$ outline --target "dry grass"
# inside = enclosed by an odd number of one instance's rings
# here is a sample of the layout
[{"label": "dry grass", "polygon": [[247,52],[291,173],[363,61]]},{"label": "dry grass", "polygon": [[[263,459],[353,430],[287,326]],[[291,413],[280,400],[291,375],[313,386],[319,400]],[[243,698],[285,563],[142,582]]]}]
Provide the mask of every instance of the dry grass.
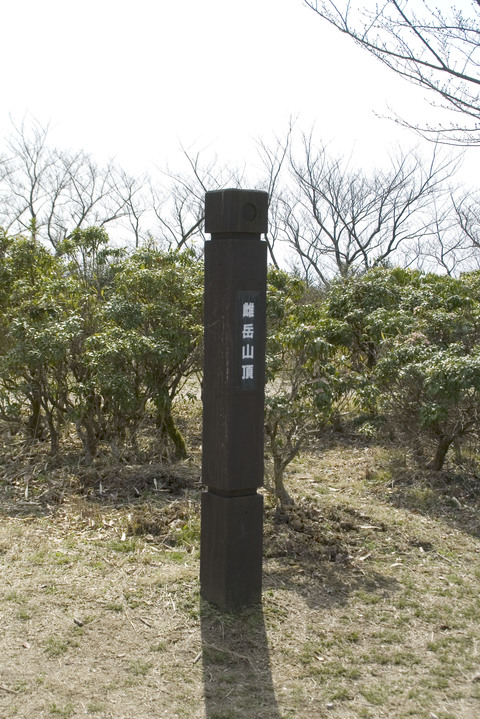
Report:
[{"label": "dry grass", "polygon": [[480,715],[480,543],[478,479],[471,473],[415,476],[393,451],[344,441],[294,462],[288,487],[297,500],[297,508],[279,511],[266,502],[263,606],[234,615],[223,614],[200,600],[198,581],[199,495],[199,457],[178,467],[161,464],[81,467],[73,454],[52,462],[41,447],[26,448],[18,439],[5,437],[1,473],[0,583],[0,718],[72,717],[234,719],[399,718],[477,719]]}]

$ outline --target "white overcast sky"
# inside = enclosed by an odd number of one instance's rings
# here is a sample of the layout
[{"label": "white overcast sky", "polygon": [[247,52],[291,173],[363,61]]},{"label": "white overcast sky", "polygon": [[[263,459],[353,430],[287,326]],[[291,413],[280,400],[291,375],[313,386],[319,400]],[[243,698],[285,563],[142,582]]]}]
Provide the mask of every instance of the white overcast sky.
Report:
[{"label": "white overcast sky", "polygon": [[220,164],[254,164],[254,137],[266,141],[285,132],[290,117],[298,117],[297,126],[307,132],[314,122],[318,135],[336,151],[363,162],[383,157],[397,142],[409,148],[418,142],[413,134],[376,115],[388,114],[388,107],[416,118],[421,102],[420,92],[396,76],[324,22],[300,0],[189,0],[84,0],[79,4],[59,0],[17,0],[3,4],[1,14],[0,64],[3,70],[0,85],[0,136],[11,134],[11,118],[18,124],[28,114],[52,128],[51,137],[58,146],[89,151],[99,162],[114,156],[126,169],[137,172],[168,163],[174,170],[180,159],[179,146],[217,154]]}]

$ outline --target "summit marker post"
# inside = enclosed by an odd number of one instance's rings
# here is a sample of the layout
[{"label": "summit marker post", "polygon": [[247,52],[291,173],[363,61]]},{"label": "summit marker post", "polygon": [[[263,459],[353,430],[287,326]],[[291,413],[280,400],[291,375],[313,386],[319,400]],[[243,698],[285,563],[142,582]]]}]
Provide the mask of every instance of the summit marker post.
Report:
[{"label": "summit marker post", "polygon": [[200,580],[202,597],[224,610],[230,611],[261,602],[263,540],[263,498],[256,490],[263,485],[264,451],[264,408],[266,309],[267,243],[261,240],[261,234],[267,231],[268,193],[254,190],[227,189],[205,193],[205,230],[212,237],[205,245],[203,426],[202,481],[207,490],[202,493],[201,521]]}]

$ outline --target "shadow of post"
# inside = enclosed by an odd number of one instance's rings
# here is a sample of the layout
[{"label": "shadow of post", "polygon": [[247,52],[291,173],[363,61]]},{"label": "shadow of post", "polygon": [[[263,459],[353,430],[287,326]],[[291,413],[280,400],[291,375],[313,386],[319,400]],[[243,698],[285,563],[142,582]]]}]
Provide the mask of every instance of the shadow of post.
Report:
[{"label": "shadow of post", "polygon": [[268,644],[262,607],[251,608],[234,614],[223,613],[202,599],[200,608],[205,709],[206,719],[281,719],[274,692],[270,663]]}]

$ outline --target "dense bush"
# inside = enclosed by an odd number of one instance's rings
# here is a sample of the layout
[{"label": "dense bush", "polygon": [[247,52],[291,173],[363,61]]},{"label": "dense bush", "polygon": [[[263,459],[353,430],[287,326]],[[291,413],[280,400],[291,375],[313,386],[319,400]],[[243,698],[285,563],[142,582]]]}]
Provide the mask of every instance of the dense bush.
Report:
[{"label": "dense bush", "polygon": [[419,453],[427,451],[432,469],[441,469],[450,445],[455,444],[458,450],[464,438],[478,433],[480,428],[479,398],[480,380],[480,315],[479,272],[455,278],[400,269],[376,269],[336,284],[327,300],[327,312],[334,321],[333,337],[358,408],[373,415],[383,414],[389,421],[389,429],[409,442]]},{"label": "dense bush", "polygon": [[4,419],[23,425],[33,438],[48,435],[53,453],[57,452],[64,427],[71,424],[75,427],[88,459],[96,455],[100,441],[107,441],[115,453],[127,442],[135,451],[138,429],[147,412],[154,411],[161,436],[180,457],[186,454],[184,439],[173,421],[172,404],[185,378],[200,367],[199,348],[201,340],[202,303],[201,264],[188,252],[162,252],[152,246],[133,252],[129,257],[109,247],[107,235],[100,229],[77,230],[54,256],[33,240],[21,237],[4,239],[2,271],[2,351],[0,359],[0,411]]},{"label": "dense bush", "polygon": [[[146,422],[155,424],[161,445],[179,458],[187,456],[186,443],[174,419],[174,402],[187,377],[201,370],[203,264],[189,251],[161,251],[151,243],[128,253],[112,247],[103,229],[76,230],[52,252],[32,237],[0,235],[0,416],[23,429],[33,439],[49,439],[52,454],[58,451],[66,432],[73,427],[89,460],[96,455],[101,443],[118,456],[126,448],[139,454],[138,436]],[[454,278],[404,269],[377,268],[339,280],[320,292],[292,274],[271,269],[268,280],[267,327],[266,447],[273,465],[273,490],[280,501],[289,501],[283,480],[286,467],[309,442],[318,440],[327,427],[342,425],[342,409],[350,416],[369,416],[375,425],[405,441],[435,469],[441,469],[452,444],[459,455],[465,437],[477,437],[480,430],[480,272]]]},{"label": "dense bush", "polygon": [[273,462],[273,482],[275,495],[283,502],[290,502],[283,480],[286,467],[313,438],[318,436],[331,419],[338,387],[338,370],[334,362],[334,346],[327,340],[325,329],[326,320],[323,305],[312,298],[305,283],[283,272],[272,270],[269,274],[267,312],[267,354],[266,359],[267,381],[265,411],[266,445]]}]

